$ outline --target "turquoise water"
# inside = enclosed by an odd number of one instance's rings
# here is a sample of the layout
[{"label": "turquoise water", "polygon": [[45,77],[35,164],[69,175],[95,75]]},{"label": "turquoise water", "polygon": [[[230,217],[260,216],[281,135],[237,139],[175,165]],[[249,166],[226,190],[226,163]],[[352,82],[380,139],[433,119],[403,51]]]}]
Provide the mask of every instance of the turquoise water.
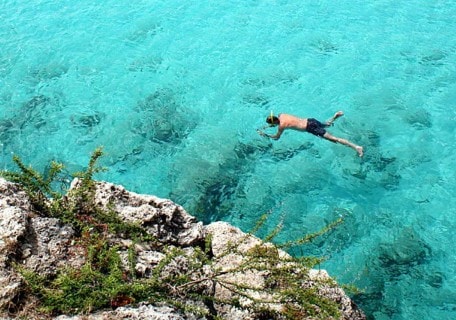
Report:
[{"label": "turquoise water", "polygon": [[[24,161],[43,171],[52,158],[66,163],[69,173],[83,169],[96,146],[103,146],[106,153],[103,162],[110,170],[98,178],[124,185],[127,189],[173,199],[203,221],[226,220],[248,231],[263,213],[270,213],[269,230],[282,221],[284,230],[277,241],[293,239],[317,230],[343,215],[345,223],[316,241],[290,252],[296,255],[313,254],[328,258],[321,266],[342,283],[353,283],[364,291],[353,297],[372,319],[456,319],[456,257],[454,253],[456,218],[455,127],[456,113],[456,2],[448,1],[289,1],[102,1],[21,1],[5,0],[0,3],[0,167],[12,169],[11,154],[19,154]],[[365,147],[365,158],[359,159],[354,151],[301,132],[285,132],[279,141],[269,141],[255,133],[271,111],[326,120],[340,109],[346,113],[329,131]]]}]

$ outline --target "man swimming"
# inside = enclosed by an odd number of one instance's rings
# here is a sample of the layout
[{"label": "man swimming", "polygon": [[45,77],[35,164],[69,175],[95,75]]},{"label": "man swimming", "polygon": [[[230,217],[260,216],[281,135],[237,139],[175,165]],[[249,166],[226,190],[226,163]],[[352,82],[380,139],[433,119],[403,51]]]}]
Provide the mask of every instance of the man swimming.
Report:
[{"label": "man swimming", "polygon": [[358,153],[359,157],[363,157],[363,147],[355,144],[345,139],[336,137],[327,132],[325,128],[331,126],[335,120],[344,114],[341,110],[335,113],[333,117],[324,123],[312,118],[299,118],[295,116],[287,114],[281,114],[277,117],[272,114],[265,119],[269,126],[261,128],[263,129],[270,127],[274,127],[278,125],[278,132],[274,135],[269,135],[259,129],[257,130],[260,135],[277,140],[279,139],[285,129],[290,129],[300,131],[305,131],[320,137],[322,137],[332,142],[342,144],[352,148]]}]

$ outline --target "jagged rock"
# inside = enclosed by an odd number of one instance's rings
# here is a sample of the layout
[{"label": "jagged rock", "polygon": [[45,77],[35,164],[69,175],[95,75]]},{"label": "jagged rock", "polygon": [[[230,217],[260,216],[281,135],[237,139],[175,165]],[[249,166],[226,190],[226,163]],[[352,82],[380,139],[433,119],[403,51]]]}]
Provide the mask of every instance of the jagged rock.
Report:
[{"label": "jagged rock", "polygon": [[0,270],[0,310],[7,310],[12,308],[13,301],[14,297],[18,294],[21,286],[21,279],[12,269],[11,263],[10,259],[17,255],[17,250],[26,232],[28,214],[30,211],[30,204],[25,193],[21,191],[16,185],[7,182],[0,178]]},{"label": "jagged rock", "polygon": [[[256,299],[265,301],[274,300],[271,296],[262,292],[267,274],[267,270],[263,271],[256,271],[248,270],[241,272],[231,272],[241,265],[245,258],[243,254],[247,252],[254,247],[262,244],[261,240],[253,236],[245,234],[239,229],[232,226],[225,222],[216,222],[206,226],[205,230],[211,237],[211,247],[213,255],[217,258],[217,262],[214,268],[219,269],[225,274],[220,278],[228,283],[234,283],[252,288],[254,290],[249,290],[249,294]],[[217,304],[216,307],[218,312],[225,315],[225,319],[230,320],[247,320],[254,319],[249,315],[247,311],[235,310],[230,306]],[[235,293],[226,286],[222,286],[216,283],[214,295],[217,299],[227,301],[235,297]],[[252,302],[244,297],[239,297],[242,305],[246,306]],[[280,309],[280,306],[269,304],[269,308]],[[229,250],[230,245],[237,249],[235,250]],[[280,251],[281,254],[288,255],[284,252]]]},{"label": "jagged rock", "polygon": [[81,266],[85,260],[78,257],[83,256],[71,245],[74,234],[72,227],[61,224],[59,220],[54,218],[32,217],[27,225],[27,231],[24,239],[20,246],[19,251],[22,255],[18,258],[26,268],[34,271],[43,276],[54,274],[60,268],[70,265],[74,267]]},{"label": "jagged rock", "polygon": [[[366,319],[366,316],[364,314],[350,298],[345,294],[344,290],[338,287],[325,286],[327,287],[320,288],[320,294],[327,297],[332,300],[336,302],[340,305],[340,310],[342,313],[342,319],[347,320],[362,319]],[[313,270],[313,269],[309,271],[310,279],[315,280],[328,280],[332,278],[329,275],[326,270]],[[309,285],[312,286],[312,281],[310,281]]]},{"label": "jagged rock", "polygon": [[[215,265],[204,265],[191,275],[206,294],[212,294],[219,298],[230,298],[232,293],[203,279],[210,279],[215,270],[229,271],[239,265],[243,258],[237,252],[246,252],[257,245],[272,248],[272,244],[264,244],[260,239],[244,233],[240,230],[226,223],[218,222],[205,226],[187,213],[185,209],[169,200],[147,195],[142,195],[127,191],[123,187],[104,182],[96,182],[95,204],[114,210],[125,221],[140,223],[150,233],[169,248],[180,248],[182,254],[170,260],[162,271],[164,275],[188,272],[195,256],[195,249],[203,246],[207,236],[211,235],[211,251],[215,258]],[[75,232],[70,226],[62,224],[58,219],[40,216],[32,211],[30,202],[26,194],[19,187],[0,178],[0,316],[13,312],[29,319],[40,318],[38,313],[34,314],[35,299],[25,293],[25,284],[13,265],[17,264],[43,275],[54,275],[62,266],[80,267],[85,263],[84,252],[75,242]],[[114,310],[105,310],[82,316],[59,316],[59,320],[74,319],[118,319],[122,318],[135,319],[187,319],[192,320],[207,319],[190,314],[184,314],[170,306],[143,303],[136,307],[120,307]],[[128,250],[134,248],[136,255],[135,271],[140,276],[149,277],[156,265],[165,258],[166,253],[157,251],[147,244],[137,244],[127,239],[114,239],[110,239],[118,248],[124,266],[128,269]],[[322,287],[321,293],[339,303],[343,315],[342,319],[366,319],[340,288]],[[223,276],[230,280],[254,284],[259,298],[268,298],[267,293],[262,293],[261,289],[268,270],[254,272],[248,271],[243,274],[226,272]],[[222,319],[251,320],[257,319],[246,311],[218,303],[213,306]],[[320,277],[329,277],[326,272],[312,271],[309,284]],[[189,300],[184,303],[208,310],[211,306],[204,305],[200,302]],[[278,250],[279,256],[283,258],[289,258],[288,253]],[[236,251],[229,252],[232,243],[236,243]],[[79,184],[76,179],[72,184],[72,188],[76,188]],[[276,305],[278,311],[281,305]]]},{"label": "jagged rock", "polygon": [[[167,199],[163,199],[149,195],[142,195],[127,191],[121,186],[116,185],[109,183],[97,183],[95,199],[96,203],[106,208],[109,205],[114,205],[114,210],[126,221],[139,223],[161,242],[179,245],[180,246],[189,246],[197,244],[204,239],[202,222],[198,222],[195,217],[188,214],[184,208]],[[72,184],[72,188],[77,186],[79,180],[74,180]]]},{"label": "jagged rock", "polygon": [[61,225],[58,219],[40,217],[33,213],[26,193],[20,190],[17,185],[8,182],[0,178],[0,281],[0,310],[5,308],[14,310],[16,306],[16,297],[20,294],[23,284],[13,265],[14,262],[20,263],[25,267],[42,275],[54,274],[58,268],[70,265],[77,267],[82,264],[77,248],[70,245],[74,231],[69,227]]},{"label": "jagged rock", "polygon": [[[259,239],[251,235],[247,235],[239,229],[225,222],[215,222],[205,227],[206,232],[212,236],[212,251],[215,257],[221,257],[216,268],[220,268],[222,271],[233,270],[242,263],[245,258],[244,254],[256,246],[260,245],[272,247],[272,244],[264,243]],[[268,270],[254,271],[250,270],[246,272],[236,272],[225,274],[225,280],[257,289],[257,292],[249,292],[256,299],[266,301],[274,301],[274,297],[265,293],[260,290],[264,287],[265,280],[268,276]],[[343,320],[365,319],[365,316],[341,288],[328,285],[319,288],[319,294],[339,303]],[[225,314],[227,320],[247,320],[251,319],[249,314],[236,310],[228,310],[232,308],[225,306],[218,306],[220,312]],[[309,287],[314,287],[314,283],[318,280],[330,280],[331,278],[325,270],[309,270],[309,280],[305,285]],[[226,300],[233,297],[233,292],[217,284],[214,295],[221,300]],[[279,249],[277,252],[281,259],[291,258],[289,254]],[[280,311],[283,307],[276,303],[271,303],[268,307],[274,310]],[[226,254],[228,247],[235,245],[237,253],[232,253]],[[250,302],[240,296],[240,303],[246,305]]]},{"label": "jagged rock", "polygon": [[148,251],[138,250],[137,253],[137,259],[135,267],[135,270],[137,273],[145,276],[150,274],[155,266],[165,257],[165,254],[159,252],[153,251]]}]

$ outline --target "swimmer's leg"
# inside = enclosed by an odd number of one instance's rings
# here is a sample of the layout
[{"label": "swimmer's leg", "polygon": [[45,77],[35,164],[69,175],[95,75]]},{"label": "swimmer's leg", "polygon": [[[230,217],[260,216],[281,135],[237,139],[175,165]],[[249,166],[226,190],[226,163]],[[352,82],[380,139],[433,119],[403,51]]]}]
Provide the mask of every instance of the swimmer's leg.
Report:
[{"label": "swimmer's leg", "polygon": [[339,111],[335,113],[332,118],[327,121],[326,121],[325,125],[329,127],[330,126],[332,126],[334,121],[338,118],[344,115],[343,111]]},{"label": "swimmer's leg", "polygon": [[353,149],[358,153],[359,157],[362,157],[363,155],[363,147],[361,146],[356,145],[348,140],[336,137],[327,132],[323,135],[323,138],[335,143],[339,143],[347,146],[352,148]]}]

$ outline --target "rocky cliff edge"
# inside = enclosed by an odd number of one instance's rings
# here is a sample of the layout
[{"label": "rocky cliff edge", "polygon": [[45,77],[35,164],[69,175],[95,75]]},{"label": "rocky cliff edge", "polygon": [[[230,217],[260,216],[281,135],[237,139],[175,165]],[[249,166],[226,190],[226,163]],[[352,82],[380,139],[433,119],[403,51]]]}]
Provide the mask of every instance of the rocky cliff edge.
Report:
[{"label": "rocky cliff edge", "polygon": [[[256,267],[244,268],[246,253],[256,248],[273,248],[275,247],[226,223],[220,222],[204,225],[186,212],[182,207],[169,200],[149,195],[142,195],[127,191],[121,186],[103,182],[96,182],[95,204],[112,210],[124,221],[140,225],[161,244],[161,249],[126,238],[110,238],[108,243],[117,250],[125,269],[134,268],[134,275],[148,278],[167,256],[163,251],[163,247],[180,249],[183,254],[167,264],[167,274],[190,271],[189,261],[185,261],[185,256],[194,256],[195,248],[200,248],[209,243],[212,260],[206,264],[202,263],[197,271],[190,272],[190,282],[198,286],[208,298],[205,303],[191,299],[180,303],[194,305],[205,313],[191,313],[192,308],[187,308],[183,311],[172,304],[148,302],[117,304],[103,310],[73,315],[43,313],[36,295],[32,294],[19,270],[29,270],[41,276],[51,278],[60,270],[71,267],[76,270],[86,263],[86,252],[78,243],[77,235],[73,227],[55,218],[43,216],[35,212],[27,195],[19,186],[0,178],[0,316],[6,319],[19,317],[31,319],[47,318],[68,319],[237,319],[263,319],[261,314],[250,311],[249,305],[259,302],[277,319],[285,319],[284,313],[285,303],[281,300],[275,300],[275,294],[268,281],[271,277],[270,270],[260,270]],[[334,284],[324,270],[311,270],[302,285],[310,288],[318,283],[315,289],[318,294],[335,302],[339,311],[339,319],[365,319],[364,315],[339,286]],[[276,253],[281,262],[292,267],[291,257],[285,252],[277,249]],[[306,315],[302,319],[321,319],[318,314]],[[133,249],[135,253],[134,265],[128,255]],[[187,284],[171,288],[176,291]],[[235,305],[223,301],[238,301]],[[328,285],[320,285],[327,280]]]}]

